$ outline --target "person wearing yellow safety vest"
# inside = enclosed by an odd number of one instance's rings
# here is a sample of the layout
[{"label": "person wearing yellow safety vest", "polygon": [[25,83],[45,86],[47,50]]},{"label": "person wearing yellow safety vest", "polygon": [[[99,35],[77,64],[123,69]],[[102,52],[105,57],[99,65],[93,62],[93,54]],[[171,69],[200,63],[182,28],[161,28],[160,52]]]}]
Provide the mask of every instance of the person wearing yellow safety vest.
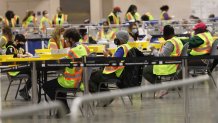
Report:
[{"label": "person wearing yellow safety vest", "polygon": [[12,41],[12,37],[13,37],[11,28],[7,26],[3,27],[2,31],[2,35],[0,39],[0,54],[5,54],[6,48],[6,43],[7,45],[8,41]]},{"label": "person wearing yellow safety vest", "polygon": [[61,8],[59,8],[57,9],[57,13],[53,18],[52,23],[54,26],[55,28],[56,26],[63,27],[61,26],[65,23],[67,23],[68,15],[67,15],[63,13]]},{"label": "person wearing yellow safety vest", "polygon": [[[94,72],[91,75],[89,83],[89,89],[91,93],[94,93],[98,91],[99,83],[101,82],[105,82],[110,79],[119,79],[120,76],[125,68],[123,67],[125,66],[106,66],[103,71],[101,70]],[[127,45],[129,39],[129,35],[127,31],[122,30],[116,33],[116,38],[114,39],[114,43],[119,46],[118,47],[112,57],[117,57],[119,58],[126,57],[128,52],[131,48],[128,44]],[[106,103],[102,105],[105,106],[106,106],[110,104],[113,100],[108,100],[110,101],[104,102]],[[107,87],[104,84],[104,90],[99,90],[102,91],[108,91]],[[106,51],[105,56],[110,53],[108,53]]]},{"label": "person wearing yellow safety vest", "polygon": [[[164,25],[163,34],[164,38],[166,41],[166,42],[158,52],[154,47],[151,47],[152,53],[155,55],[153,56],[162,57],[167,56],[176,57],[180,56],[181,52],[183,48],[183,44],[181,40],[178,38],[174,36],[174,29],[172,26],[168,25],[166,25],[165,27]],[[162,65],[152,65],[145,67],[143,71],[143,75],[146,80],[152,84],[159,83],[160,83],[160,81],[156,79],[158,75],[170,75],[176,73],[178,65],[174,64],[166,64]],[[155,95],[155,96],[160,97],[165,96],[163,95],[167,94],[167,91],[161,91],[161,93]]]},{"label": "person wearing yellow safety vest", "polygon": [[22,26],[23,28],[32,27],[36,27],[37,25],[37,17],[36,19],[34,11],[28,11],[22,22]]},{"label": "person wearing yellow safety vest", "polygon": [[63,34],[62,33],[64,32],[64,28],[56,27],[53,32],[51,38],[49,40],[48,45],[48,49],[62,49],[66,47],[65,44],[63,37],[62,38]]},{"label": "person wearing yellow safety vest", "polygon": [[98,43],[94,40],[93,36],[87,34],[87,28],[83,25],[81,25],[79,31],[81,38],[79,41],[80,43],[85,44],[96,44]]},{"label": "person wearing yellow safety vest", "polygon": [[43,16],[40,21],[40,30],[41,28],[42,32],[46,32],[46,28],[51,28],[52,27],[52,23],[50,19],[48,17],[48,11],[46,10],[44,10],[42,14],[43,14]]},{"label": "person wearing yellow safety vest", "polygon": [[171,15],[170,17],[168,13],[167,13],[169,9],[169,6],[168,5],[164,5],[160,8],[161,12],[160,19],[163,20],[170,20],[172,19]]},{"label": "person wearing yellow safety vest", "polygon": [[116,6],[115,8],[114,6],[113,12],[111,12],[108,16],[108,21],[109,25],[112,24],[118,24],[116,25],[121,24],[120,16],[119,16],[121,12],[121,11],[120,7]]},{"label": "person wearing yellow safety vest", "polygon": [[140,21],[140,17],[141,17],[139,13],[137,11],[137,6],[135,5],[130,5],[130,6],[127,11],[125,16],[125,20],[128,22],[131,21],[135,21],[136,22]]},{"label": "person wearing yellow safety vest", "polygon": [[[64,73],[57,78],[44,83],[43,86],[43,88],[45,92],[50,98],[51,100],[55,100],[55,93],[57,89],[68,88],[76,88],[79,86],[82,79],[82,73],[83,71],[81,67],[66,67]],[[64,36],[68,46],[69,46],[72,48],[68,53],[66,57],[69,59],[72,59],[73,62],[74,58],[80,58],[84,56],[88,56],[90,53],[89,49],[85,45],[79,44],[79,41],[80,37],[79,32],[75,29],[69,29],[65,31]],[[57,99],[59,100],[63,103],[66,109],[67,113],[71,112],[68,106],[66,98],[65,100],[66,94],[67,93],[58,93],[57,97],[62,97],[62,99]],[[83,91],[83,86],[81,86],[80,87]]]},{"label": "person wearing yellow safety vest", "polygon": [[133,21],[130,21],[129,24],[128,30],[130,38],[129,36],[129,40],[130,42],[137,41],[139,36],[138,31],[137,23]]},{"label": "person wearing yellow safety vest", "polygon": [[114,31],[112,30],[114,29],[109,29],[109,25],[107,21],[106,20],[102,22],[104,23],[102,24],[103,26],[102,27],[97,34],[97,41],[102,40],[113,41],[115,39],[116,35]]},{"label": "person wearing yellow safety vest", "polygon": [[[11,40],[7,43],[6,48],[7,46],[6,55],[15,55],[13,56],[17,58],[32,57],[32,54],[29,53],[24,50],[26,40],[24,36],[25,35],[19,34],[18,33],[15,37],[14,41]],[[23,99],[27,101],[31,99],[31,98],[28,92],[30,90],[31,86],[31,74],[30,69],[21,69],[23,70],[19,71],[8,72],[9,75],[15,77],[20,75],[21,74],[25,74],[29,76],[29,79],[27,81],[25,86],[19,91],[19,94],[22,98],[23,96]]]},{"label": "person wearing yellow safety vest", "polygon": [[16,15],[14,15],[14,12],[10,10],[9,10],[5,13],[5,17],[3,21],[4,21],[4,26],[15,27],[18,23],[19,25],[19,17]]}]

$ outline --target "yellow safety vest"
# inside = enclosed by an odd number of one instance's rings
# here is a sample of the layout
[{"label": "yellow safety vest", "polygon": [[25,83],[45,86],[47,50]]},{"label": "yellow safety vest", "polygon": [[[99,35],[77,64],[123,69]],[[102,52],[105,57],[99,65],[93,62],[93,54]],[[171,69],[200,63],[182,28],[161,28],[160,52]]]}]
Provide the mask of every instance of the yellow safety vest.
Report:
[{"label": "yellow safety vest", "polygon": [[[120,77],[120,76],[122,73],[124,69],[124,66],[106,66],[103,71],[103,74],[110,74],[115,72],[116,76],[119,77]],[[116,49],[115,54],[117,50],[121,47],[123,48],[124,52],[123,58],[124,57],[126,57],[128,52],[131,48],[128,44],[124,44],[120,46]],[[114,55],[113,56],[114,58]]]},{"label": "yellow safety vest", "polygon": [[137,11],[134,16],[129,12],[126,14],[126,21],[134,20],[135,21],[140,21],[140,17],[141,17],[139,13]]},{"label": "yellow safety vest", "polygon": [[[62,14],[60,19],[58,16],[58,15],[57,13],[54,17],[53,21],[56,26],[62,26],[63,25],[66,20],[67,22],[67,15]],[[60,23],[59,24],[59,22],[60,22]]]},{"label": "yellow safety vest", "polygon": [[[153,68],[153,73],[157,75],[169,75],[175,73],[177,70],[178,65],[174,64],[165,64],[161,65],[154,65]],[[180,39],[176,38],[178,37],[174,37],[170,39],[165,42],[170,42],[174,45],[174,49],[170,56],[175,57],[180,56],[183,46],[183,44]]]},{"label": "yellow safety vest", "polygon": [[150,14],[152,13],[148,12],[145,14],[149,17],[149,21],[154,20],[154,17]]},{"label": "yellow safety vest", "polygon": [[90,43],[88,41],[89,37],[90,36],[86,35],[78,41],[81,43]]},{"label": "yellow safety vest", "polygon": [[47,27],[48,28],[47,26],[46,28],[46,22],[48,24],[50,28],[52,27],[52,23],[49,19],[49,18],[43,16],[40,21],[40,29],[43,31],[45,31]]},{"label": "yellow safety vest", "polygon": [[35,24],[33,25],[35,26],[37,20],[36,19],[34,16],[32,16],[28,17],[28,18],[25,22],[24,21],[22,25],[25,29],[26,28],[30,25],[29,24],[33,23],[31,24]]},{"label": "yellow safety vest", "polygon": [[[21,72],[17,71],[12,71],[14,72],[9,72],[7,73],[11,76],[16,76]],[[13,48],[14,50],[14,54],[18,54],[18,51],[14,46],[10,45],[6,48],[8,49],[9,48]]]},{"label": "yellow safety vest", "polygon": [[3,44],[2,49],[6,49],[6,45],[8,42],[8,38],[7,40],[6,36],[3,36],[2,34],[1,39],[4,39],[6,41],[4,45]]},{"label": "yellow safety vest", "polygon": [[111,30],[106,34],[105,33],[103,29],[102,29],[98,32],[97,36],[98,34],[98,40],[103,39],[107,39],[109,41],[113,40],[117,37],[116,36],[115,32]]},{"label": "yellow safety vest", "polygon": [[57,44],[55,40],[52,38],[49,40],[48,47],[48,49],[63,49],[64,48],[63,44],[64,46],[64,40],[62,40],[58,42],[60,44]]},{"label": "yellow safety vest", "polygon": [[[7,26],[9,26],[10,25],[8,19],[6,17],[4,20],[4,24]],[[11,21],[11,25],[12,23],[11,27],[15,27],[16,23],[16,22],[12,17]]]},{"label": "yellow safety vest", "polygon": [[109,18],[111,15],[113,18],[113,24],[120,24],[120,18],[116,16],[112,11],[108,16],[108,23],[111,24]]},{"label": "yellow safety vest", "polygon": [[200,55],[204,55],[210,53],[212,48],[212,43],[213,45],[214,40],[212,36],[209,32],[205,32],[203,33],[197,34],[197,36],[201,38],[204,42],[204,43],[199,46],[200,47],[194,48],[192,49],[190,53],[192,56]]},{"label": "yellow safety vest", "polygon": [[[79,83],[81,82],[82,76],[82,71],[83,73],[82,67],[75,67],[71,68],[67,67],[66,66],[64,74],[58,77],[58,82],[62,87],[67,88],[74,88],[78,87]],[[85,56],[89,55],[90,51],[89,51],[88,47],[87,47],[84,45],[79,45],[76,47],[71,49],[68,54],[68,58],[69,58],[73,60],[75,58],[82,58],[80,57]],[[79,87],[82,89],[85,89],[83,88]]]}]

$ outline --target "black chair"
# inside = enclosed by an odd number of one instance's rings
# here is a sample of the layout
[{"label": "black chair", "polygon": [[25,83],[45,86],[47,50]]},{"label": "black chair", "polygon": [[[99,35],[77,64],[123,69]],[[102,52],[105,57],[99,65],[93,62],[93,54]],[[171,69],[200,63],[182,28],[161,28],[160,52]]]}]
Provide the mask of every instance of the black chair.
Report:
[{"label": "black chair", "polygon": [[[214,60],[212,59],[203,59],[203,60],[205,64],[205,66],[189,66],[189,70],[193,70],[193,73],[189,72],[190,75],[195,76],[207,74],[209,75],[211,79],[214,83],[216,86],[216,83],[213,76],[212,75],[212,71],[210,69],[212,65]],[[218,40],[215,40],[212,45],[212,49],[210,54],[211,56],[218,55],[218,51],[217,48],[218,44]]]},{"label": "black chair", "polygon": [[[8,74],[10,73],[7,73],[7,76],[9,81],[9,85],[6,92],[4,99],[6,101],[8,94],[9,91],[11,86],[16,85],[18,85],[17,91],[16,92],[15,99],[17,99],[18,91],[19,93],[20,86],[22,83],[23,80],[25,82],[24,85],[26,82],[26,81],[29,77],[29,75],[27,74],[19,74],[16,76],[12,76]],[[19,81],[19,83],[17,84],[11,84],[15,82],[15,81]]]},{"label": "black chair", "polygon": [[[156,84],[159,79],[161,82],[171,81],[175,80],[179,80],[180,79],[179,76],[182,70],[181,64],[179,64],[177,68],[177,71],[175,73],[168,75],[160,75],[156,77],[155,82]],[[186,43],[183,47],[182,51],[181,52],[180,56],[188,56],[187,51],[188,51],[189,43]],[[176,88],[177,94],[178,92],[179,97],[181,97],[180,93],[179,92],[180,89],[178,88]],[[155,97],[155,91],[154,93],[154,99]]]}]

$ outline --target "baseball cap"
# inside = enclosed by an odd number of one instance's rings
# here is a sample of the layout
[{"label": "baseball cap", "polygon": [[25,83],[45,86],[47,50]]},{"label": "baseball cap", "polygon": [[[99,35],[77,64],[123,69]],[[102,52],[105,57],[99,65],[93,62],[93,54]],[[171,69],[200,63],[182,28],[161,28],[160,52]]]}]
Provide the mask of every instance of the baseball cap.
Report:
[{"label": "baseball cap", "polygon": [[127,31],[123,30],[120,31],[116,33],[116,38],[125,42],[126,43],[127,43],[129,39],[129,35]]},{"label": "baseball cap", "polygon": [[114,7],[114,11],[121,12],[122,12],[120,7],[119,6],[115,6],[117,7]]},{"label": "baseball cap", "polygon": [[196,24],[193,29],[194,30],[199,29],[203,29],[203,30],[207,28],[206,24],[202,22],[201,22],[197,24]]}]

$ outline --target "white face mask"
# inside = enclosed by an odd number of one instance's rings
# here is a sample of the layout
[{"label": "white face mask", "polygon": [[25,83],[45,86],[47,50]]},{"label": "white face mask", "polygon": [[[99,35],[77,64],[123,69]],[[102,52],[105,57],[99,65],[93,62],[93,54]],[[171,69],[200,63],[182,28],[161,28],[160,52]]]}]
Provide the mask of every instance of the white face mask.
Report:
[{"label": "white face mask", "polygon": [[132,29],[132,33],[135,34],[139,31],[136,29]]},{"label": "white face mask", "polygon": [[60,39],[64,39],[63,35],[60,35]]},{"label": "white face mask", "polygon": [[116,15],[119,16],[122,14],[119,12],[118,11]]}]

